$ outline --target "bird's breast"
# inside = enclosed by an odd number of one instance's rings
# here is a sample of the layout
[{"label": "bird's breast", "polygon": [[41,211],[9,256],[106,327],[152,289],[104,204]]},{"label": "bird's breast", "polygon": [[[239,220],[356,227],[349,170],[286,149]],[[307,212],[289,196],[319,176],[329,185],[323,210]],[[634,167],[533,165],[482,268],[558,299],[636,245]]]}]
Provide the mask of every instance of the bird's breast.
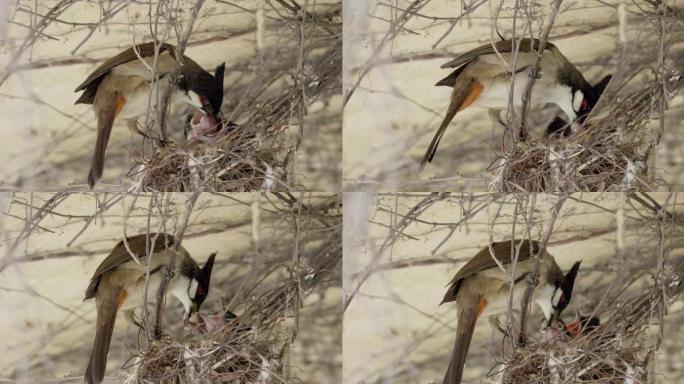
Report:
[{"label": "bird's breast", "polygon": [[[157,114],[156,106],[162,104],[162,99],[166,94],[171,85],[170,77],[164,77],[156,81],[151,82],[145,81],[139,83],[137,87],[132,90],[128,93],[124,94],[125,102],[118,116],[116,117],[123,119],[135,119],[141,117],[147,116],[148,112],[151,119],[155,118]],[[176,89],[172,94],[169,104],[173,106],[176,105],[182,101],[182,92]]]},{"label": "bird's breast", "polygon": [[[499,56],[493,54],[481,56],[467,66],[461,76],[472,78],[476,79],[482,86],[482,90],[478,98],[472,105],[478,107],[492,109],[505,109],[509,106],[510,86],[513,81],[512,103],[514,107],[521,107],[523,103],[523,98],[530,80],[530,70],[537,60],[536,55],[520,53],[516,59],[515,71],[512,75]],[[572,107],[572,88],[559,82],[558,73],[560,66],[556,57],[547,51],[542,60],[540,76],[535,82],[532,92],[531,105],[557,104],[563,111],[573,122],[576,116]],[[511,53],[501,55],[511,64],[513,60]]]}]

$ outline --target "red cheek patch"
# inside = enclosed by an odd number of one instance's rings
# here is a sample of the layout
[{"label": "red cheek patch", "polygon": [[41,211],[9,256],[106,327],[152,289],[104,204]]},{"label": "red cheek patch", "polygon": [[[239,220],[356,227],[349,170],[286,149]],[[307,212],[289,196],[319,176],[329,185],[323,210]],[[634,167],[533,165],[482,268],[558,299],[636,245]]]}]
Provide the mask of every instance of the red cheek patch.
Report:
[{"label": "red cheek patch", "polygon": [[581,109],[588,109],[589,105],[588,106],[588,101],[585,99],[584,98],[581,104]]}]

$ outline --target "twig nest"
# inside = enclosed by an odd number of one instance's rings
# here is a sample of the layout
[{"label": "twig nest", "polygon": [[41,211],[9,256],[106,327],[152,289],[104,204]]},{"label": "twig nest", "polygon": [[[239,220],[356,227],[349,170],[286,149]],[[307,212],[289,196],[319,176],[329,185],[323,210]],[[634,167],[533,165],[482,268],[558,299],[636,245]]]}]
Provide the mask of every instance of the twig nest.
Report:
[{"label": "twig nest", "polygon": [[294,160],[295,143],[290,140],[282,140],[275,129],[265,134],[256,134],[246,126],[241,126],[212,142],[192,141],[182,145],[170,144],[157,151],[144,165],[138,175],[139,181],[135,184],[138,191],[188,191],[192,190],[215,191],[233,191],[237,192],[267,189],[272,190],[281,190],[287,183],[287,178],[293,178],[288,173]]},{"label": "twig nest", "polygon": [[558,341],[551,343],[531,343],[518,350],[517,354],[505,362],[500,384],[526,384],[573,383],[586,382],[606,384],[617,384],[646,382],[650,356],[655,350],[655,344],[646,340],[650,337],[646,332],[640,337],[630,337],[625,335],[613,334],[605,327],[599,327],[588,335],[568,342]]},{"label": "twig nest", "polygon": [[[292,330],[280,323],[272,326],[262,328],[241,318],[226,320],[221,327],[209,332],[204,324],[192,327],[182,340],[165,336],[139,355],[129,372],[129,376],[126,380],[126,384],[149,383],[175,384],[204,383],[265,384],[282,382],[283,361],[287,356],[292,338]],[[216,327],[217,323],[213,321],[210,328]]]},{"label": "twig nest", "polygon": [[652,176],[653,170],[646,166],[649,162],[655,142],[645,142],[641,134],[626,141],[623,132],[605,130],[600,121],[579,134],[565,138],[555,138],[537,139],[530,137],[525,145],[519,145],[505,155],[491,171],[497,172],[490,186],[490,190],[500,192],[516,192],[520,191],[537,192],[571,192],[588,191],[595,192],[637,190],[655,190],[657,183]]}]

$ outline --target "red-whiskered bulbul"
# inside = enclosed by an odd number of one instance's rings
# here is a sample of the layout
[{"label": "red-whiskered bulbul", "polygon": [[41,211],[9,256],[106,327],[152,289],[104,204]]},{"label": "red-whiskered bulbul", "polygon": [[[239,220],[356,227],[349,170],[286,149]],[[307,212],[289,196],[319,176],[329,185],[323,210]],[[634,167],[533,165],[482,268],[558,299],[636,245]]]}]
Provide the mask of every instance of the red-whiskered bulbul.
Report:
[{"label": "red-whiskered bulbul", "polygon": [[[161,44],[157,62],[157,77],[153,78],[152,74],[155,52],[155,43],[149,42],[132,47],[107,60],[91,73],[85,81],[76,88],[75,92],[84,91],[75,104],[92,104],[98,121],[96,144],[88,179],[91,190],[103,173],[105,153],[115,119],[126,120],[131,128],[136,130],[135,125],[138,118],[144,116],[149,112],[153,118],[156,113],[148,107],[155,107],[158,98],[164,97],[168,88],[175,85],[170,104],[183,101],[195,107],[195,113],[191,121],[193,133],[211,136],[222,130],[221,106],[223,101],[223,86],[225,63],[218,66],[213,76],[188,57],[183,55],[178,59],[175,46],[168,44]],[[176,68],[177,58],[180,63],[180,72],[176,84],[172,84],[172,75]]]},{"label": "red-whiskered bulbul", "polygon": [[[513,63],[514,51],[513,41],[507,40],[481,46],[458,56],[453,60],[443,65],[442,68],[456,68],[450,75],[438,82],[435,86],[447,86],[453,89],[447,113],[435,135],[421,162],[419,170],[422,171],[426,164],[432,161],[442,136],[456,113],[470,106],[483,107],[497,112],[507,108],[509,101],[509,84],[514,77],[514,90],[513,105],[520,108],[528,80],[528,73],[538,60],[536,52],[541,45],[537,39],[524,38],[519,40],[519,48],[515,61],[516,68],[510,72],[501,59],[505,59],[509,65]],[[536,80],[530,101],[532,105],[555,104],[559,106],[571,123],[581,124],[594,107],[612,75],[605,76],[596,86],[591,86],[585,79],[580,71],[551,43],[546,44],[540,68],[540,78]]]},{"label": "red-whiskered bulbul", "polygon": [[[133,310],[144,305],[144,291],[148,267],[147,252],[147,243],[151,244],[150,276],[148,286],[148,303],[153,303],[164,276],[163,269],[169,265],[173,254],[174,239],[173,235],[150,233],[127,238],[128,250],[123,241],[119,242],[97,268],[90,281],[84,300],[95,298],[97,313],[96,335],[85,377],[87,384],[98,384],[102,382],[106,368],[107,358],[116,317],[118,310],[126,310],[126,318],[135,322]],[[170,293],[183,304],[186,322],[193,313],[197,312],[208,294],[211,274],[216,253],[211,254],[201,269],[184,248],[180,247],[174,260],[173,275],[167,287],[167,293]],[[138,257],[139,263],[134,260],[131,253]]]},{"label": "red-whiskered bulbul", "polygon": [[[481,315],[492,316],[507,312],[511,279],[508,275],[512,272],[511,267],[505,272],[498,266],[493,257],[502,265],[510,267],[517,247],[520,247],[513,280],[513,302],[515,307],[521,304],[528,285],[525,281],[533,274],[537,261],[534,257],[539,251],[539,244],[535,241],[523,240],[516,242],[506,241],[491,243],[491,250],[487,247],[478,252],[468,263],[460,269],[452,280],[441,304],[455,301],[458,313],[456,338],[449,366],[444,379],[444,384],[460,384],[466,357],[477,320]],[[539,284],[535,289],[532,301],[539,306],[549,323],[561,313],[569,303],[575,278],[579,269],[580,261],[574,264],[568,274],[564,275],[552,256],[547,252],[540,254],[541,264],[538,278]]]}]

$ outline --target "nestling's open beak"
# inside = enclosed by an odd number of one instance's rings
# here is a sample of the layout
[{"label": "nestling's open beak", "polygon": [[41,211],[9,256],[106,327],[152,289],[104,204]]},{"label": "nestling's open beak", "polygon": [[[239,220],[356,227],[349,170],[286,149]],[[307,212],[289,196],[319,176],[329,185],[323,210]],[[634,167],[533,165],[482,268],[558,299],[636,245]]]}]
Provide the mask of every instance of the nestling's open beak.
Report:
[{"label": "nestling's open beak", "polygon": [[564,328],[570,337],[573,338],[577,337],[579,335],[581,328],[580,320],[579,320],[572,322],[564,326]]},{"label": "nestling's open beak", "polygon": [[219,116],[212,114],[206,114],[199,110],[196,109],[191,120],[191,125],[192,129],[191,138],[197,138],[201,136],[206,136],[211,137],[216,136],[218,132],[220,132],[223,127],[223,123],[219,113]]},{"label": "nestling's open beak", "polygon": [[597,316],[587,317],[580,316],[580,318],[568,324],[564,324],[564,329],[567,335],[573,338],[577,337],[583,334],[587,334],[596,328],[600,326],[600,320]]}]

